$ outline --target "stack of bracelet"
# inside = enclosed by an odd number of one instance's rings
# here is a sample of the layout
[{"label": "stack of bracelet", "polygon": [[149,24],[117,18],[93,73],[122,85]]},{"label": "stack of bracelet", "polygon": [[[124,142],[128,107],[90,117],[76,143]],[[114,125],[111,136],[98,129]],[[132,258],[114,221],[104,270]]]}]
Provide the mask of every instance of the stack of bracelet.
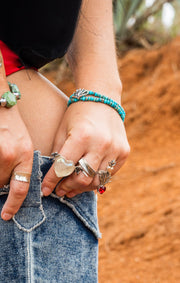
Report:
[{"label": "stack of bracelet", "polygon": [[87,101],[98,102],[103,103],[113,108],[117,111],[121,118],[124,123],[125,115],[126,115],[124,110],[121,105],[116,102],[110,98],[108,97],[92,91],[90,91],[83,89],[78,89],[71,95],[68,102],[68,106],[70,106],[72,103],[80,101]]},{"label": "stack of bracelet", "polygon": [[10,89],[11,90],[6,92],[1,96],[0,101],[0,106],[2,106],[8,108],[12,107],[12,106],[16,105],[18,99],[19,100],[21,98],[21,94],[19,90],[19,89],[16,84],[13,84],[9,82],[8,83]]}]

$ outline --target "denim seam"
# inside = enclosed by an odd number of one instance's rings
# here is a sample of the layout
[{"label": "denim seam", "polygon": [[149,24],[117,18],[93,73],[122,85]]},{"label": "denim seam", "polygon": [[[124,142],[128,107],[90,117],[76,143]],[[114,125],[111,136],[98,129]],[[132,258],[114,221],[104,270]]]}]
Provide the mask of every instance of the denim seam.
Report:
[{"label": "denim seam", "polygon": [[43,219],[39,222],[34,225],[34,226],[29,229],[26,228],[19,223],[15,218],[15,216],[13,216],[12,220],[13,218],[13,220],[16,224],[19,229],[25,231],[23,232],[28,232],[28,233],[32,231],[39,226],[46,220],[46,216],[43,209],[42,205],[39,206],[41,207],[39,207],[43,215]]},{"label": "denim seam", "polygon": [[4,185],[1,189],[0,187],[0,196],[3,195],[8,194],[10,189],[10,184],[6,184],[8,185]]},{"label": "denim seam", "polygon": [[6,195],[10,192],[2,192],[1,191],[0,196],[2,195]]},{"label": "denim seam", "polygon": [[30,254],[29,239],[29,235],[31,234],[27,234],[27,279],[28,283],[32,283],[30,281],[30,273],[31,275],[30,268],[30,258],[31,254]]},{"label": "denim seam", "polygon": [[6,184],[8,185],[4,185],[1,189],[9,189],[10,188],[10,184]]},{"label": "denim seam", "polygon": [[43,160],[41,154],[41,152],[40,151],[36,151],[38,155],[38,163],[39,167],[38,165],[39,168],[38,173],[38,177],[41,182],[42,173],[41,170],[41,165],[43,164]]},{"label": "denim seam", "polygon": [[[86,215],[86,219],[90,222],[90,224],[96,228],[95,224],[94,224],[90,218]],[[71,201],[72,200],[65,200],[63,197],[63,201],[67,202],[68,203],[73,207],[76,209]],[[77,207],[80,214],[82,215],[83,214],[83,210],[76,204]]]},{"label": "denim seam", "polygon": [[27,236],[27,269],[28,283],[33,283],[34,280],[33,279],[34,275],[33,277],[33,264],[32,259],[33,255],[32,251],[32,247],[31,242],[32,244],[31,238],[32,234],[30,233],[28,233]]},{"label": "denim seam", "polygon": [[[72,210],[84,224],[85,226],[93,232],[97,239],[100,238],[101,238],[101,234],[95,226],[94,223],[90,220],[91,219],[87,217],[87,220],[82,216],[83,212],[78,206],[78,209],[70,202],[66,200],[63,198],[58,197],[56,194],[51,193],[51,196],[58,199],[61,202],[65,204],[72,209]],[[92,227],[91,227],[87,221],[88,220],[89,220],[90,224],[93,224],[91,225],[95,227]]]},{"label": "denim seam", "polygon": [[[42,174],[43,175],[41,170],[41,166],[43,163],[43,159],[41,155],[41,152],[40,151],[36,151],[38,154],[38,161],[39,169],[38,174],[40,182],[40,203],[42,206],[42,198],[43,194],[41,190],[42,180],[41,182],[42,178]],[[45,216],[45,213],[44,214]]]}]

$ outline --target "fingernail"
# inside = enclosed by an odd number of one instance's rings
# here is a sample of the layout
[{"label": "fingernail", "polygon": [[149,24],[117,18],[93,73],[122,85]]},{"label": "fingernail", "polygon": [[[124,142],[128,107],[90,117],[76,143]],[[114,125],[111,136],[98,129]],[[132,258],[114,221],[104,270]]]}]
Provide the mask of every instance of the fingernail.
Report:
[{"label": "fingernail", "polygon": [[57,189],[56,194],[61,197],[65,195],[66,193],[68,193],[63,190],[58,190]]},{"label": "fingernail", "polygon": [[43,187],[42,190],[42,192],[44,196],[48,196],[51,192],[51,189],[47,187]]},{"label": "fingernail", "polygon": [[2,219],[6,221],[10,220],[10,219],[14,216],[8,213],[2,213]]}]

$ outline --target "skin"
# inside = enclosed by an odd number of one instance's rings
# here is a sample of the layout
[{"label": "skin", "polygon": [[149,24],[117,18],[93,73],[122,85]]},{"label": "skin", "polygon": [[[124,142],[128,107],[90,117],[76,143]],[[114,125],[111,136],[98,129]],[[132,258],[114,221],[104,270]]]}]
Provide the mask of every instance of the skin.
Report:
[{"label": "skin", "polygon": [[[82,156],[95,170],[106,168],[110,160],[114,159],[118,162],[113,171],[113,175],[118,171],[125,161],[130,151],[123,122],[115,110],[105,104],[90,102],[82,102],[74,103],[67,110],[67,97],[42,76],[33,70],[28,70],[28,75],[25,69],[9,76],[8,80],[17,84],[24,97],[11,109],[0,108],[0,113],[3,117],[0,123],[0,150],[1,154],[0,165],[0,185],[8,184],[12,170],[27,172],[31,172],[32,166],[33,149],[39,149],[44,156],[56,151],[68,159],[77,163]],[[112,0],[84,0],[76,32],[67,54],[67,59],[72,70],[77,88],[84,88],[96,91],[112,98],[120,104],[122,87],[118,72],[113,32],[112,13]],[[56,191],[57,195],[71,197],[83,192],[96,189],[99,182],[98,177],[90,178],[81,173],[77,175],[73,173],[61,182]],[[10,192],[1,213],[1,217],[5,220],[9,220],[19,209],[28,191],[29,184],[11,180],[10,185]],[[48,196],[59,181],[54,172],[53,164],[45,177],[42,186],[43,196]],[[0,70],[0,84],[2,93],[8,89],[3,67]]]}]

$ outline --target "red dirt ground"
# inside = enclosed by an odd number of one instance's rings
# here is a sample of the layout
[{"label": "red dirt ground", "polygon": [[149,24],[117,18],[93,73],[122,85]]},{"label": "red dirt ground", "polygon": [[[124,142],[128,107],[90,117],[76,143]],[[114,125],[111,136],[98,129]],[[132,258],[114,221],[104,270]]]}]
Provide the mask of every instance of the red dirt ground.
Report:
[{"label": "red dirt ground", "polygon": [[[157,50],[132,50],[118,60],[119,68],[124,88],[123,95],[123,105],[127,113],[127,117],[125,123],[131,148],[131,153],[125,165],[114,178],[110,188],[104,195],[99,197],[99,223],[103,237],[100,241],[99,268],[99,283],[180,283],[180,156],[179,152],[180,148],[180,39],[179,37]],[[72,93],[74,87],[67,74],[58,85],[65,93]],[[49,79],[57,82],[58,73],[51,72],[46,74]]]}]

